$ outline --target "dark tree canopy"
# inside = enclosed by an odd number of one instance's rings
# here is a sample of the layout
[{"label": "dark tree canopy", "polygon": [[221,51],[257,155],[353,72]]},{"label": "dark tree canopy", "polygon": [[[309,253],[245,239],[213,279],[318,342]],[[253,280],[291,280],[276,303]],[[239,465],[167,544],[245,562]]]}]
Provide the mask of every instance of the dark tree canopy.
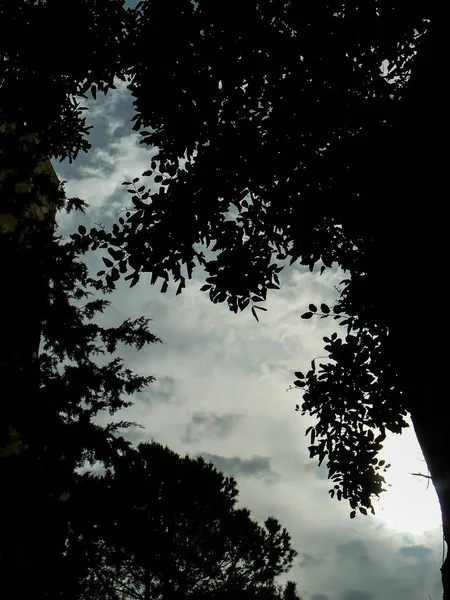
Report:
[{"label": "dark tree canopy", "polygon": [[[67,557],[70,573],[79,574],[78,581],[70,583],[75,597],[95,600],[127,597],[139,599],[226,598],[247,598],[257,600],[276,600],[284,598],[298,598],[292,583],[285,588],[276,585],[275,578],[289,570],[296,553],[291,547],[289,534],[273,516],[267,519],[263,528],[252,520],[249,510],[235,507],[237,492],[235,480],[222,474],[201,458],[182,457],[158,443],[147,443],[127,450],[103,476],[83,475],[70,502],[71,515]],[[292,596],[283,595],[286,589]]]},{"label": "dark tree canopy", "polygon": [[126,9],[123,0],[1,0],[0,5],[0,122],[15,123],[20,127],[37,135],[45,148],[45,156],[74,159],[80,150],[87,151],[90,146],[85,137],[89,130],[81,108],[76,98],[90,90],[95,97],[97,91],[105,92],[114,87],[114,77],[123,79],[127,61],[127,37],[131,31],[131,12]]}]

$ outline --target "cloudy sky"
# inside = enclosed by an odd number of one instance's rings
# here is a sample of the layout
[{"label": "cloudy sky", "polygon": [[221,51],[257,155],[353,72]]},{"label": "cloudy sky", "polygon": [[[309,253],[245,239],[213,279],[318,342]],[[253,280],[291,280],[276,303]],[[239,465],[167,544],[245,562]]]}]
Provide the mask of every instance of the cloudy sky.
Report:
[{"label": "cloudy sky", "polygon": [[[302,267],[292,267],[282,274],[282,290],[272,292],[258,324],[248,311],[235,315],[222,304],[214,305],[203,292],[200,271],[179,297],[171,287],[165,295],[151,285],[147,276],[133,289],[122,283],[110,298],[112,305],[101,319],[110,325],[143,315],[152,319],[151,331],[164,341],[139,352],[122,349],[126,365],[138,372],[157,376],[157,381],[135,398],[135,405],[120,416],[137,421],[145,427],[128,432],[133,441],[156,439],[182,454],[200,454],[213,461],[218,468],[235,477],[240,491],[239,504],[248,507],[260,522],[272,514],[288,529],[298,555],[288,578],[296,581],[303,600],[424,600],[436,600],[442,596],[439,568],[442,560],[442,539],[436,494],[425,478],[410,475],[417,472],[428,473],[412,429],[387,439],[384,455],[392,465],[388,478],[392,486],[376,505],[376,515],[349,520],[349,505],[329,499],[327,472],[309,458],[304,430],[314,421],[293,410],[301,398],[299,391],[288,391],[295,370],[307,370],[312,358],[324,355],[322,337],[338,329],[334,321],[299,319],[309,302],[332,302],[343,273],[311,274]],[[118,85],[118,89],[89,103],[89,122],[95,127],[91,134],[92,150],[72,164],[54,163],[59,178],[66,181],[67,197],[78,196],[91,204],[86,215],[58,215],[59,235],[69,235],[81,222],[89,228],[97,221],[109,226],[119,210],[126,208],[129,196],[121,182],[142,175],[156,151],[141,146],[131,128],[132,104],[124,85]],[[87,258],[94,273],[101,268],[101,256],[97,253]]]}]

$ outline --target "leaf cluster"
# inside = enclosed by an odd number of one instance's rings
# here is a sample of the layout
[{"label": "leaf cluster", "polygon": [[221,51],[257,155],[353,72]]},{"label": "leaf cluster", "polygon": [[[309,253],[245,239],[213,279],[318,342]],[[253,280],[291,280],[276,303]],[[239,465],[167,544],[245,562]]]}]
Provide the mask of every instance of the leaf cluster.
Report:
[{"label": "leaf cluster", "polygon": [[0,113],[2,122],[13,123],[27,131],[37,134],[45,148],[45,156],[74,159],[80,150],[86,152],[90,146],[86,139],[89,130],[78,98],[90,91],[95,99],[97,91],[105,93],[114,86],[114,77],[125,79],[128,56],[127,44],[133,21],[131,11],[125,7],[122,0],[70,0],[62,3],[57,0],[21,0],[17,2],[0,2]]}]

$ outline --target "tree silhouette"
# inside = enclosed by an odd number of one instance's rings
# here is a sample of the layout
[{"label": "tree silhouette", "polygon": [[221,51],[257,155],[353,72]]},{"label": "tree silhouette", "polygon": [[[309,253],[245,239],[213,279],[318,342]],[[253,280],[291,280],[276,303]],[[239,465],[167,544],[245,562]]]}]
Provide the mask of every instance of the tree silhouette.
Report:
[{"label": "tree silhouette", "polygon": [[[118,328],[101,328],[91,320],[109,304],[102,298],[82,304],[93,284],[72,243],[62,245],[54,235],[54,214],[64,206],[81,208],[83,204],[75,199],[67,201],[48,164],[49,157],[74,159],[80,150],[88,151],[87,126],[76,97],[77,93],[107,91],[122,74],[125,62],[124,48],[129,14],[121,1],[69,2],[22,0],[19,2],[0,1],[0,265],[2,274],[0,362],[2,385],[0,412],[0,475],[2,486],[0,529],[0,574],[3,597],[57,598],[59,567],[66,534],[65,500],[73,487],[73,469],[91,456],[106,460],[122,445],[115,426],[100,427],[91,419],[103,409],[113,413],[126,404],[121,395],[132,393],[151,381],[124,369],[119,358],[100,368],[94,360],[97,353],[113,351],[118,342],[139,346],[157,340],[148,332],[146,320],[128,321]],[[38,354],[40,338],[45,345]]]},{"label": "tree silhouette", "polygon": [[[37,156],[25,150],[18,170],[1,168],[0,192],[3,212],[1,223],[12,225],[3,229],[0,236],[0,256],[4,288],[2,296],[2,334],[0,360],[3,388],[0,406],[0,474],[3,492],[0,502],[0,568],[2,597],[31,596],[37,599],[59,597],[61,563],[67,531],[67,502],[75,484],[75,470],[87,461],[100,461],[107,464],[126,441],[118,433],[130,423],[120,422],[99,425],[94,418],[106,411],[113,415],[121,408],[132,404],[123,397],[135,393],[151,382],[154,378],[140,376],[125,368],[117,356],[101,366],[95,357],[115,353],[119,343],[139,347],[160,341],[148,331],[148,319],[127,320],[118,327],[102,327],[94,319],[110,303],[103,298],[89,299],[95,284],[72,241],[63,242],[55,234],[51,220],[37,218],[35,213],[49,205],[39,201],[49,192],[56,209],[83,208],[83,203],[76,199],[67,200],[62,187],[56,190],[48,172],[36,173]],[[2,145],[0,168],[11,155]],[[16,133],[9,131],[9,140]]]},{"label": "tree silhouette", "polygon": [[237,492],[235,480],[222,474],[201,458],[182,457],[158,443],[145,443],[126,451],[102,477],[89,474],[82,475],[69,503],[70,529],[66,558],[73,574],[79,573],[77,583],[71,582],[71,588],[76,598],[108,599],[126,597],[140,599],[210,598],[215,599],[236,598],[260,600],[298,599],[293,582],[283,587],[275,584],[275,578],[289,570],[296,553],[290,546],[290,536],[274,517],[268,517],[263,528],[251,519],[249,510],[235,507]]}]

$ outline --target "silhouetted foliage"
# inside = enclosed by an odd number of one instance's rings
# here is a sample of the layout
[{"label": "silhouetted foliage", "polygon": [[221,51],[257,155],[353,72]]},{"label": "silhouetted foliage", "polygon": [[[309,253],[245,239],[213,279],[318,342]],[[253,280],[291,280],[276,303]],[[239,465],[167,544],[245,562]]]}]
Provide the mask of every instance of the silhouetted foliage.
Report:
[{"label": "silhouetted foliage", "polygon": [[[80,476],[75,492],[69,501],[71,516],[66,559],[70,565],[69,572],[79,574],[78,581],[70,586],[76,598],[105,599],[126,597],[158,600],[182,598],[245,598],[274,600],[285,598],[284,587],[275,585],[275,578],[289,570],[296,553],[291,547],[289,534],[273,516],[267,519],[263,528],[252,520],[248,509],[234,507],[238,493],[234,478],[226,477],[201,458],[182,457],[158,443],[146,443],[126,450],[102,476],[87,474]],[[285,589],[296,600],[295,585],[291,583]]]},{"label": "silhouetted foliage", "polygon": [[113,456],[127,444],[119,432],[130,424],[116,421],[102,426],[96,418],[106,413],[113,414],[132,403],[125,398],[139,391],[154,379],[150,376],[141,376],[124,367],[122,360],[116,356],[99,364],[95,357],[115,353],[121,343],[139,348],[159,341],[148,329],[148,319],[127,320],[119,327],[105,327],[96,323],[96,316],[105,310],[109,302],[102,298],[90,299],[95,283],[82,259],[82,253],[70,240],[65,242],[55,235],[52,217],[40,220],[33,215],[40,209],[46,211],[54,201],[54,209],[83,208],[83,203],[76,199],[66,200],[62,186],[58,189],[45,172],[35,176],[35,169],[42,158],[36,145],[21,142],[17,128],[2,132],[0,142],[0,172],[1,226],[17,223],[14,227],[2,231],[0,237],[0,254],[3,288],[1,299],[2,331],[0,362],[3,389],[0,407],[0,471],[3,492],[0,503],[0,567],[2,596],[11,597],[20,582],[20,594],[38,599],[58,597],[60,566],[67,529],[66,501],[73,492],[75,469],[93,460],[109,464]]},{"label": "silhouetted foliage", "polygon": [[122,0],[19,0],[15,1],[1,0],[0,5],[0,120],[5,123],[15,123],[19,126],[38,135],[45,149],[45,156],[74,159],[80,150],[87,151],[90,146],[85,137],[89,130],[77,97],[85,95],[89,90],[95,98],[97,92],[105,92],[114,87],[115,76],[123,80],[127,60],[127,38],[131,30],[131,12],[126,9]]}]

